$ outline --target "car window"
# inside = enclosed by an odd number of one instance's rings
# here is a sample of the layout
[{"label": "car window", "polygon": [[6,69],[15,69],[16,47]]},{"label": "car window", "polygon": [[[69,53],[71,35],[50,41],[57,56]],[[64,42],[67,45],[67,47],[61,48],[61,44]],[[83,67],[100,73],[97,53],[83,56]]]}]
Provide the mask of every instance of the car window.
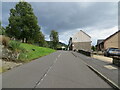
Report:
[{"label": "car window", "polygon": [[120,49],[116,49],[116,51],[120,52]]},{"label": "car window", "polygon": [[111,49],[108,51],[117,51],[115,49]]}]

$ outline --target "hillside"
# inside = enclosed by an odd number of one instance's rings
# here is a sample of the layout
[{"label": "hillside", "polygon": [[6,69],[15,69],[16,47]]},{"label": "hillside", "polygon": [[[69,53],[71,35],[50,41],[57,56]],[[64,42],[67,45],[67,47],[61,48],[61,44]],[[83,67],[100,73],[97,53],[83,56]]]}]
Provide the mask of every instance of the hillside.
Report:
[{"label": "hillside", "polygon": [[[24,48],[24,50],[25,48],[27,52],[24,54],[27,55],[27,60],[31,60],[44,56],[49,54],[55,52],[55,50],[48,48],[41,47],[30,44],[22,43],[21,44],[20,46]],[[24,61],[24,58],[23,59]]]},{"label": "hillside", "polygon": [[[55,52],[57,50],[55,50],[48,48],[41,47],[30,44],[18,42],[18,41],[14,41],[19,43],[20,43],[20,47],[26,51],[21,53],[20,54],[18,60],[13,60],[12,57],[11,57],[7,59],[5,59],[11,55],[9,52],[9,56],[7,53],[4,53],[5,57],[4,56],[0,57],[4,59],[0,59],[1,64],[2,62],[2,67],[0,64],[0,73],[4,72],[11,69],[15,67],[23,64],[24,63],[34,60],[43,56],[48,55],[51,53]],[[1,49],[5,51],[6,49],[5,48]],[[13,41],[8,42],[10,43],[11,42],[15,42]],[[15,43],[14,44],[15,46]]]}]

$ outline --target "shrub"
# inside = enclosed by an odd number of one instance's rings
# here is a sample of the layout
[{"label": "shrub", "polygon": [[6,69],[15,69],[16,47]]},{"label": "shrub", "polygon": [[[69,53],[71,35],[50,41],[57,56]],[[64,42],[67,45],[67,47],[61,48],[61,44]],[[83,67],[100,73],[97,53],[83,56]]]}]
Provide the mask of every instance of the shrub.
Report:
[{"label": "shrub", "polygon": [[8,42],[9,44],[10,38],[9,37],[3,36],[1,34],[0,39],[0,43],[1,41],[2,45],[4,45],[4,47],[8,47]]},{"label": "shrub", "polygon": [[20,46],[20,42],[15,41],[11,41],[8,45],[8,48],[14,52],[15,53],[16,51],[16,53],[21,51]]},{"label": "shrub", "polygon": [[27,50],[21,47],[20,46],[21,43],[16,41],[11,41],[9,44],[8,48],[12,51],[12,57],[15,57],[14,61],[15,60],[21,60],[19,58],[21,55],[21,53],[25,53],[26,51]]},{"label": "shrub", "polygon": [[18,58],[19,61],[23,62],[27,62],[28,61],[28,57],[26,53],[27,53],[27,50],[24,48],[20,48],[21,50],[20,54]]},{"label": "shrub", "polygon": [[28,40],[28,42],[26,43],[33,44],[34,44],[34,40]]},{"label": "shrub", "polygon": [[27,57],[26,53],[20,53],[18,60],[22,62],[27,62],[28,60],[28,55]]}]

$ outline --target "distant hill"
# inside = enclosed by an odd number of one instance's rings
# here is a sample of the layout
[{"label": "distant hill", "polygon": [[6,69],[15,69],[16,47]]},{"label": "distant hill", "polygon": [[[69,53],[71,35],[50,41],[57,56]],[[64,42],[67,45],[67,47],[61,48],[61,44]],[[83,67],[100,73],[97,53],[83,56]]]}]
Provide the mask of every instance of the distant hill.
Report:
[{"label": "distant hill", "polygon": [[[63,46],[67,48],[67,45],[65,43],[59,42],[58,47],[59,48],[61,48]],[[50,41],[46,41],[49,47],[52,45],[52,42]]]},{"label": "distant hill", "polygon": [[59,45],[67,47],[67,45],[65,43],[59,42]]}]

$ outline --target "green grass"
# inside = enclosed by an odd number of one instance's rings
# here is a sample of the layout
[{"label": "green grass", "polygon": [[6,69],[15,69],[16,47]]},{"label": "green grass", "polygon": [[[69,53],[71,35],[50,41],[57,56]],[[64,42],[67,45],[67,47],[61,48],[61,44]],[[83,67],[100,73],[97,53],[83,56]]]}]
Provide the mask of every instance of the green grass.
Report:
[{"label": "green grass", "polygon": [[6,72],[7,70],[7,68],[1,67],[0,68],[0,73]]},{"label": "green grass", "polygon": [[[27,62],[38,58],[49,54],[55,52],[55,50],[48,48],[41,47],[29,44],[23,43],[22,44],[21,42],[20,47],[24,47],[22,48],[26,49],[27,52],[23,54],[22,53],[23,57],[21,55],[21,61]],[[31,50],[34,49],[35,49],[35,51]],[[27,55],[27,59],[26,57]]]},{"label": "green grass", "polygon": [[0,73],[3,71],[1,66],[0,69]]}]

